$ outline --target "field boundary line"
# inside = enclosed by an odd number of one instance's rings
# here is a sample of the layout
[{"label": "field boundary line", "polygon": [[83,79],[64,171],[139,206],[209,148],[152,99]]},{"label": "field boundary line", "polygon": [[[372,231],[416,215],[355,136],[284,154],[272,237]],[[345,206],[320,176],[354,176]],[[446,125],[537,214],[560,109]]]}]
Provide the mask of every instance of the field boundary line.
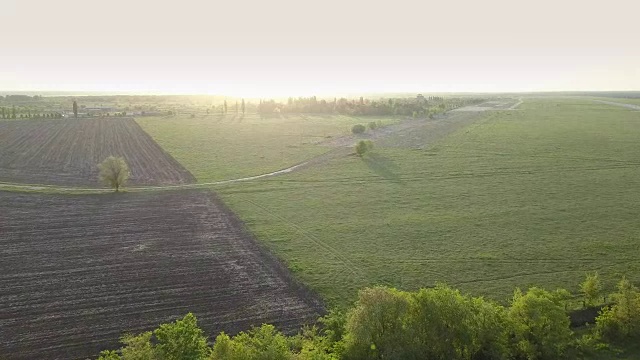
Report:
[{"label": "field boundary line", "polygon": [[[214,185],[221,185],[256,180],[290,173],[308,164],[311,160],[283,169],[263,174],[240,178],[216,181],[215,182],[197,183],[153,186],[139,186],[125,187],[128,192],[163,190],[182,189],[186,189],[206,187]],[[44,192],[48,190],[52,192],[101,192],[111,192],[114,190],[106,188],[69,187],[65,186],[37,184],[29,184],[5,182],[0,182],[0,190],[11,191],[18,190],[38,192]]]}]

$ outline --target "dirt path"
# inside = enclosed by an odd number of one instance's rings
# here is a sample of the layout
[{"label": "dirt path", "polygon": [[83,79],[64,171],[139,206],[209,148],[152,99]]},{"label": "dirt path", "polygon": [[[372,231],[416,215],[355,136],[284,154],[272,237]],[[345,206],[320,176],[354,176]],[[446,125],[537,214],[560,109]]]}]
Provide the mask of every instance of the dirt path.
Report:
[{"label": "dirt path", "polygon": [[[127,187],[127,191],[132,192],[203,188],[211,186],[238,183],[283,175],[321,164],[333,159],[349,155],[353,152],[352,147],[355,142],[362,139],[368,139],[375,140],[382,147],[423,148],[434,141],[440,139],[457,130],[475,121],[489,108],[497,110],[511,109],[521,104],[522,100],[516,103],[512,99],[505,101],[494,101],[483,103],[487,106],[473,106],[457,109],[446,114],[438,116],[433,119],[416,119],[408,118],[399,123],[381,128],[363,135],[347,135],[320,143],[332,148],[325,153],[290,167],[267,173],[246,177],[212,182],[153,186],[137,186]],[[105,188],[97,188],[0,182],[0,190],[10,191],[56,193],[74,193],[78,194],[107,193],[113,190]]]},{"label": "dirt path", "polygon": [[510,107],[509,106],[509,110],[516,110],[518,106],[519,107],[523,102],[523,100],[524,99],[520,98],[517,103],[516,103]]},{"label": "dirt path", "polygon": [[610,105],[615,106],[617,106],[640,111],[640,106],[638,105],[629,104],[623,103],[614,102],[601,100],[593,100],[593,101]]}]

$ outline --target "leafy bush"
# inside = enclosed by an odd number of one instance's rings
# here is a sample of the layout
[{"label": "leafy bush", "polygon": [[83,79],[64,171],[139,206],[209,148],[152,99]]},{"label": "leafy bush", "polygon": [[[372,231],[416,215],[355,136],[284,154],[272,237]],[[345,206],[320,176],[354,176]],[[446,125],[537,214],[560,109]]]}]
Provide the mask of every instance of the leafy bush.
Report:
[{"label": "leafy bush", "polygon": [[598,274],[599,273],[595,272],[591,274],[587,274],[584,282],[580,284],[580,289],[585,298],[585,305],[592,305],[596,304],[600,296],[602,285]]},{"label": "leafy bush", "polygon": [[609,345],[602,339],[625,340],[640,338],[640,291],[624,278],[618,285],[618,292],[612,295],[615,305],[602,311],[596,322],[596,330],[574,340],[565,309],[565,302],[569,295],[566,290],[551,292],[532,287],[525,293],[517,289],[510,307],[505,307],[484,299],[463,295],[458,291],[442,285],[412,293],[385,287],[366,288],[360,291],[357,302],[346,314],[334,311],[319,320],[323,326],[321,331],[314,326],[304,328],[297,336],[286,336],[270,325],[264,325],[231,337],[224,333],[218,335],[212,349],[208,344],[192,313],[174,323],[161,325],[156,331],[122,336],[123,349],[102,351],[99,360],[160,359],[261,360],[311,360],[420,359],[449,359],[456,360],[487,359],[546,359],[583,358],[597,356],[599,351],[609,351]]},{"label": "leafy bush", "polygon": [[369,140],[361,140],[356,144],[355,149],[357,155],[361,157],[367,152],[373,149],[373,142]]},{"label": "leafy bush", "polygon": [[628,280],[624,277],[618,284],[617,289],[617,293],[612,294],[612,298],[615,303],[613,306],[604,308],[596,319],[596,331],[601,337],[610,341],[619,341],[630,338],[640,340],[640,291]]},{"label": "leafy bush", "polygon": [[188,313],[184,318],[169,324],[163,324],[153,332],[158,342],[156,348],[159,358],[169,360],[192,359],[190,360],[205,359],[209,353],[209,349],[207,345],[207,339],[204,335],[203,331],[198,327],[196,318],[192,313]]},{"label": "leafy bush", "polygon": [[360,124],[357,124],[352,127],[352,133],[355,134],[360,134],[365,132],[366,128],[364,125]]},{"label": "leafy bush", "polygon": [[484,299],[465,296],[456,291],[445,286],[440,285],[432,289],[423,289],[417,292],[404,292],[383,287],[362,290],[355,306],[348,314],[344,344],[343,358],[348,359],[494,359],[509,359],[509,335],[512,331],[505,309]]},{"label": "leafy bush", "polygon": [[518,358],[533,359],[559,359],[564,357],[571,343],[572,335],[570,328],[570,320],[565,311],[563,301],[555,294],[533,287],[525,295],[518,289],[515,293],[509,312],[509,316],[515,327],[515,339],[516,343],[515,350]]},{"label": "leafy bush", "polygon": [[[99,355],[98,360],[119,360],[150,359],[177,360],[181,359],[190,360],[203,360],[209,357],[210,349],[207,344],[207,340],[202,331],[197,325],[196,317],[192,313],[188,313],[183,319],[180,319],[173,323],[163,324],[153,332],[145,332],[138,335],[127,334],[120,339],[124,346],[118,351],[110,350],[102,351]],[[151,339],[155,335],[155,344]]]},{"label": "leafy bush", "polygon": [[346,327],[347,333],[345,339],[345,357],[349,359],[399,359],[406,358],[412,350],[408,348],[410,337],[404,326],[404,322],[410,310],[410,299],[407,294],[394,289],[382,287],[377,287],[361,290],[355,307],[349,312]]},{"label": "leafy bush", "polygon": [[291,354],[286,336],[277,331],[272,325],[265,325],[258,328],[254,328],[248,332],[242,332],[232,338],[223,333],[217,336],[213,349],[212,356],[212,360],[258,360],[262,359],[279,360],[284,360],[293,359]]},{"label": "leafy bush", "polygon": [[368,125],[369,129],[374,130],[378,128],[378,123],[374,122],[370,122]]}]

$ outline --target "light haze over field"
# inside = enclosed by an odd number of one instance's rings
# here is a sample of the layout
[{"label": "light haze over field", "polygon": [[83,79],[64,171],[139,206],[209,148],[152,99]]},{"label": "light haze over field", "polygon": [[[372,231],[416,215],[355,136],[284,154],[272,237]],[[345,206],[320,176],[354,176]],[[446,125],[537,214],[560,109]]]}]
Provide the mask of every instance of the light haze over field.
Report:
[{"label": "light haze over field", "polygon": [[364,1],[256,1],[216,2],[208,0],[154,1],[149,0],[96,2],[73,0],[48,1],[3,0],[1,5],[3,42],[0,51],[0,90],[31,91],[115,91],[157,93],[207,93],[253,97],[370,92],[469,91],[640,90],[640,51],[637,16],[640,5],[634,0],[617,0],[605,2],[543,0],[523,2],[500,0],[455,2],[405,1],[380,2]]}]

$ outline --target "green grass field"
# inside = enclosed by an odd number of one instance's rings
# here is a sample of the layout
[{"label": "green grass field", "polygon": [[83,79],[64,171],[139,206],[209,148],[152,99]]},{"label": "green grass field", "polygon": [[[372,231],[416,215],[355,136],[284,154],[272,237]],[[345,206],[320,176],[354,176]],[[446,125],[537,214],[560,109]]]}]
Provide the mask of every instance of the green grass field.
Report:
[{"label": "green grass field", "polygon": [[637,158],[640,148],[635,136],[640,130],[640,114],[623,109],[577,100],[559,101],[526,101],[518,111],[494,113],[423,151],[379,148],[366,160],[348,156],[314,169],[250,184],[239,184],[218,189],[225,200],[247,223],[252,231],[288,263],[295,272],[333,304],[346,304],[353,299],[358,289],[375,283],[413,289],[443,282],[470,292],[505,301],[515,288],[537,285],[549,288],[564,287],[575,292],[586,271],[598,270],[613,285],[613,279],[625,274],[635,280],[640,280],[640,261],[637,257],[640,229],[637,215],[640,210],[640,163]]},{"label": "green grass field", "polygon": [[393,123],[397,120],[386,118],[359,118],[344,116],[328,116],[285,115],[279,118],[261,119],[255,114],[240,115],[228,114],[226,116],[214,115],[191,118],[187,116],[163,117],[142,117],[137,119],[138,123],[158,142],[193,174],[199,182],[208,182],[232,179],[262,174],[290,167],[329,150],[326,146],[322,146],[317,144],[334,136],[349,134],[354,124],[380,120],[385,124]]},{"label": "green grass field", "polygon": [[[611,287],[623,273],[635,281],[640,280],[640,260],[637,256],[640,232],[637,215],[640,211],[640,145],[635,134],[640,133],[640,113],[580,99],[527,99],[518,110],[485,113],[479,121],[421,150],[379,147],[368,157],[345,156],[286,176],[217,187],[217,191],[261,240],[286,262],[296,275],[320,293],[332,305],[346,305],[354,299],[359,288],[380,283],[410,290],[444,282],[468,292],[507,301],[515,287],[541,286],[551,289],[563,287],[575,292],[586,271],[598,270]],[[330,117],[298,126],[299,119],[284,119],[262,125],[259,119],[252,119],[250,130],[241,130],[249,123],[213,122],[207,119],[145,119],[141,123],[161,144],[202,181],[252,175],[290,165],[327,149],[311,145],[312,139],[347,132],[354,120]],[[303,129],[307,135],[286,142]]]}]

